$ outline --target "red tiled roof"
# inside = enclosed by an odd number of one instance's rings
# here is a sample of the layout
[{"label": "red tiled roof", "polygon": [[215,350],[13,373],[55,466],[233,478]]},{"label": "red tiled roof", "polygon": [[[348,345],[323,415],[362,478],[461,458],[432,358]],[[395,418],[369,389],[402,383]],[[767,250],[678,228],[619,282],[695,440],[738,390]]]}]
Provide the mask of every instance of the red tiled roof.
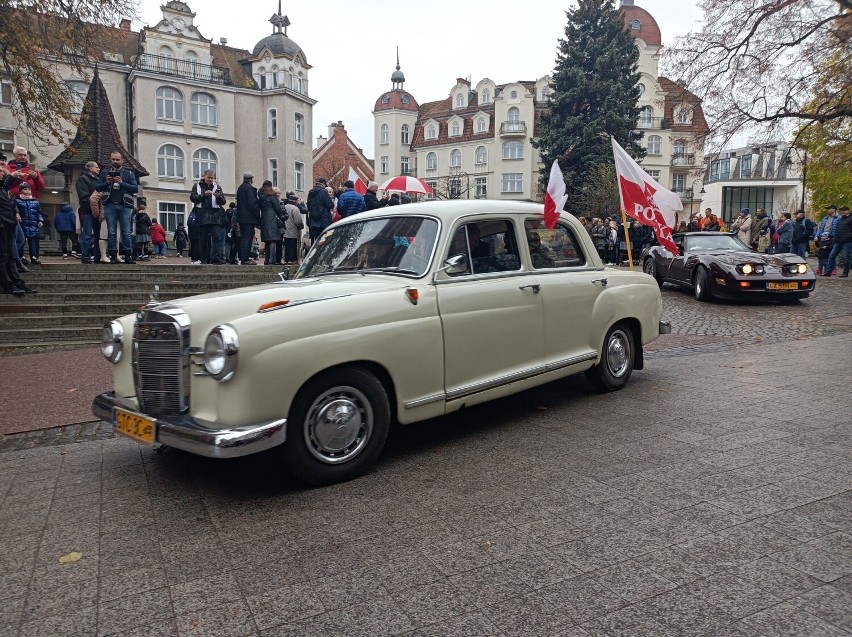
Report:
[{"label": "red tiled roof", "polygon": [[[624,18],[624,22],[627,29],[630,34],[643,40],[646,44],[658,46],[662,45],[661,31],[656,21],[650,13],[643,8],[633,5],[623,5],[621,8]],[[629,27],[633,20],[639,20],[640,27],[637,31]]]},{"label": "red tiled roof", "polygon": [[[681,132],[705,135],[710,131],[703,111],[701,99],[681,85],[661,75],[658,79],[661,88],[665,94],[663,117],[671,122],[673,133]],[[683,125],[677,124],[674,115],[675,106],[685,103],[689,104],[694,108],[690,124]]]},{"label": "red tiled roof", "polygon": [[[414,97],[409,93],[401,89],[394,89],[381,95],[377,100],[374,107],[374,112],[396,109],[413,111],[417,111],[419,107]],[[409,100],[407,104],[403,102],[403,96],[408,96]],[[382,100],[387,96],[388,100],[386,103]]]}]

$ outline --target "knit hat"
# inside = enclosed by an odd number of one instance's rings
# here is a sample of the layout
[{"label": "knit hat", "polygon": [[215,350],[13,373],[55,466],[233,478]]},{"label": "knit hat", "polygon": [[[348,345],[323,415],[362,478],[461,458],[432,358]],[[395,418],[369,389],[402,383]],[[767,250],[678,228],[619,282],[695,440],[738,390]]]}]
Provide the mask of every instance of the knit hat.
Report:
[{"label": "knit hat", "polygon": [[27,182],[22,182],[19,187],[19,190],[25,190],[23,189],[30,190],[31,190],[31,187],[29,183]]},{"label": "knit hat", "polygon": [[740,214],[749,214],[749,208],[742,208],[740,212]]}]

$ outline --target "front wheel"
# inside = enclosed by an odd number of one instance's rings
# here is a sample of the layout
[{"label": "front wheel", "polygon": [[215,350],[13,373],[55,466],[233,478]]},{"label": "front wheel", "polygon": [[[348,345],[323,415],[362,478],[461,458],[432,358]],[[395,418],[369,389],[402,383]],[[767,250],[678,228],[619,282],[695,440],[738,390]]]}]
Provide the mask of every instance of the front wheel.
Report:
[{"label": "front wheel", "polygon": [[709,301],[711,298],[710,284],[708,272],[705,267],[699,267],[696,272],[694,286],[694,290],[695,298],[699,301]]},{"label": "front wheel", "polygon": [[288,468],[298,479],[315,486],[325,485],[348,480],[364,473],[375,463],[386,441],[390,425],[390,406],[385,388],[373,374],[359,368],[343,368],[325,373],[310,381],[299,393],[290,411],[287,428],[288,438],[282,449]]},{"label": "front wheel", "polygon": [[654,257],[648,257],[644,262],[643,267],[643,271],[647,274],[653,277],[657,282],[659,287],[662,287],[663,283],[662,278],[658,274],[656,263]]},{"label": "front wheel", "polygon": [[608,332],[604,340],[600,362],[586,372],[587,378],[599,391],[608,392],[622,389],[628,382],[634,368],[635,356],[635,345],[632,331],[623,324],[615,324]]}]

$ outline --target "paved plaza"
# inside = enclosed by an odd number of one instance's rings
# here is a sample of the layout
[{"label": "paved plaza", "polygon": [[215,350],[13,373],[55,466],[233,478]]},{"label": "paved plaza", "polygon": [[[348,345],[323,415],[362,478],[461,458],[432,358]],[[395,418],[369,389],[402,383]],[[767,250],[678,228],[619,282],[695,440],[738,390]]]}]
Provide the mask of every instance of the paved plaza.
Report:
[{"label": "paved plaza", "polygon": [[697,303],[688,292],[666,286],[663,300],[675,333],[659,339],[626,390],[608,396],[593,393],[582,375],[487,405],[395,431],[377,469],[356,481],[320,489],[303,489],[281,472],[275,453],[219,462],[169,450],[161,454],[112,436],[104,424],[8,437],[0,445],[0,636],[346,636],[350,635],[473,636],[828,636],[852,634],[852,432],[849,368],[852,357],[852,288],[847,280],[820,281],[813,299],[791,306]]}]

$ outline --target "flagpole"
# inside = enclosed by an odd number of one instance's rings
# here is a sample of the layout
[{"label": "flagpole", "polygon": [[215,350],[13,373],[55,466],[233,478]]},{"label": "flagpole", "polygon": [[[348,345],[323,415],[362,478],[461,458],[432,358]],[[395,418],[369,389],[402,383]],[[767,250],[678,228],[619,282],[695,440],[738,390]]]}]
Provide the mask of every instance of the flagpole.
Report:
[{"label": "flagpole", "polygon": [[622,219],[624,230],[625,241],[627,250],[627,255],[629,263],[630,271],[634,270],[634,265],[632,255],[632,250],[627,224],[627,216],[622,205],[621,211]]}]

